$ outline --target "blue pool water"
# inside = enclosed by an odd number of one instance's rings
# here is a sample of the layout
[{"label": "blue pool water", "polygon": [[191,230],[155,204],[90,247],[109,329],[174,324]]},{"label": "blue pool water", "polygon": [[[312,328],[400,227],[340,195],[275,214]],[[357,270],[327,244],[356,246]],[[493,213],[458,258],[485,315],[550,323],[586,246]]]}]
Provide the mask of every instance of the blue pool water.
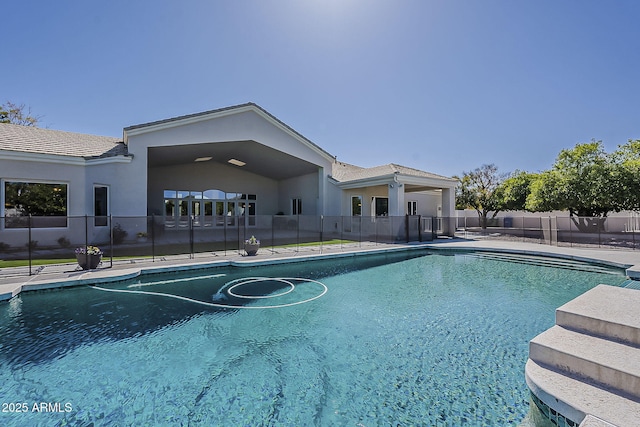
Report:
[{"label": "blue pool water", "polygon": [[515,256],[512,261],[469,253],[433,254],[413,252],[249,268],[226,268],[177,274],[147,276],[134,281],[38,293],[27,293],[0,305],[0,424],[11,426],[91,425],[218,426],[375,426],[404,425],[449,426],[495,426],[518,425],[528,412],[530,400],[523,373],[530,339],[554,324],[554,309],[599,283],[620,285],[624,280],[623,272],[573,263],[564,268],[540,265],[544,261]]}]

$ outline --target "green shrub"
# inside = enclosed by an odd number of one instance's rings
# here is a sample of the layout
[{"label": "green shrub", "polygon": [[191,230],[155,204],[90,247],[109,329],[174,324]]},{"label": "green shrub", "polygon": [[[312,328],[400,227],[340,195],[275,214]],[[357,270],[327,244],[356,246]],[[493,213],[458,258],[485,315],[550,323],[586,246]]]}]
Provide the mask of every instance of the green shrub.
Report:
[{"label": "green shrub", "polygon": [[58,239],[57,240],[57,241],[61,248],[67,248],[71,246],[70,240],[63,236]]},{"label": "green shrub", "polygon": [[113,228],[112,232],[113,234],[113,243],[116,244],[121,244],[124,240],[128,233],[122,227],[118,222]]}]

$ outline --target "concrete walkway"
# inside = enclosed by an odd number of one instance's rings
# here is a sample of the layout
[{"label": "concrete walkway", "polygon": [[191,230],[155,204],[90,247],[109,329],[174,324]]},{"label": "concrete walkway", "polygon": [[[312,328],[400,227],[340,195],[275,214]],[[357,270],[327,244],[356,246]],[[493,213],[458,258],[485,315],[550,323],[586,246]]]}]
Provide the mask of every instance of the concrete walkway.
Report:
[{"label": "concrete walkway", "polygon": [[300,261],[322,257],[331,257],[354,256],[379,252],[425,248],[441,250],[471,250],[513,253],[556,257],[575,260],[598,262],[613,266],[628,269],[626,274],[633,278],[640,278],[640,251],[547,246],[541,244],[493,240],[440,239],[427,243],[397,244],[384,244],[369,242],[288,248],[261,249],[256,256],[248,257],[234,251],[218,252],[197,254],[191,259],[186,255],[158,257],[154,261],[142,258],[124,261],[115,261],[111,267],[109,259],[104,259],[99,269],[86,271],[78,270],[77,264],[59,264],[40,267],[36,275],[29,276],[27,267],[0,269],[0,301],[9,299],[23,291],[37,290],[105,282],[139,275],[143,271],[156,271],[201,268],[209,266],[263,264]]}]

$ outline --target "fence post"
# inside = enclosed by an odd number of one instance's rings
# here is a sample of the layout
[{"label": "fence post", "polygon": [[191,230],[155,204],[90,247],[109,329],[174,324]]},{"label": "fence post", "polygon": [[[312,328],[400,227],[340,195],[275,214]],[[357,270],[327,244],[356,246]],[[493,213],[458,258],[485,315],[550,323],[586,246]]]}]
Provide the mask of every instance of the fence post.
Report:
[{"label": "fence post", "polygon": [[467,217],[465,212],[464,223],[464,235],[465,239],[468,238],[467,231]]},{"label": "fence post", "polygon": [[32,243],[31,245],[32,237],[32,216],[33,215],[29,214],[28,221],[28,243],[27,243],[29,262],[29,275],[32,275]]},{"label": "fence post", "polygon": [[405,216],[405,227],[406,241],[408,244],[410,240],[409,231],[409,216],[407,213]]},{"label": "fence post", "polygon": [[300,216],[298,213],[296,217],[297,222],[297,226],[296,229],[297,233],[296,240],[296,253],[300,251],[299,247],[300,243]]},{"label": "fence post", "polygon": [[375,244],[377,247],[378,239],[378,220],[377,216],[374,216],[374,238]]},{"label": "fence post", "polygon": [[89,215],[85,214],[85,261],[85,265],[89,265],[88,243],[88,216]]},{"label": "fence post", "polygon": [[190,259],[194,259],[194,244],[193,227],[194,215],[189,216],[189,231],[190,251]]},{"label": "fence post", "polygon": [[223,242],[224,254],[226,258],[227,252],[227,216],[225,215],[222,216],[223,226]]},{"label": "fence post", "polygon": [[598,230],[598,246],[600,249],[601,245],[601,228],[603,224],[603,220],[602,222],[600,219],[599,217],[596,222]]},{"label": "fence post", "polygon": [[152,243],[151,241],[152,251],[152,262],[155,262],[155,214],[152,214],[151,221],[151,235]]},{"label": "fence post", "polygon": [[238,254],[242,255],[242,243],[240,237],[240,233],[239,218],[236,214],[235,219],[235,223],[237,231],[237,240],[238,244],[237,251]]},{"label": "fence post", "polygon": [[[420,215],[418,215],[418,238],[419,242],[420,242],[424,241],[422,239],[422,216]],[[456,222],[457,222],[457,218],[456,217]],[[456,228],[457,226],[457,224],[456,223]]]},{"label": "fence post", "polygon": [[571,215],[570,213],[569,220],[569,225],[570,239],[569,237],[570,243],[570,247],[574,246],[573,245],[572,228],[572,224]]},{"label": "fence post", "polygon": [[433,240],[437,239],[437,232],[438,222],[437,217],[432,217],[431,220],[432,224],[431,225],[432,241]]},{"label": "fence post", "polygon": [[110,248],[110,267],[113,267],[113,257],[114,251],[113,230],[113,221],[111,213],[109,216],[110,244],[109,242]]},{"label": "fence post", "polygon": [[274,247],[275,245],[275,240],[274,242],[275,234],[275,226],[274,228],[275,216],[273,215],[271,215],[271,249],[272,255],[275,251]]},{"label": "fence post", "polygon": [[320,215],[320,228],[319,232],[320,244],[320,254],[324,253],[323,252],[323,215]]}]

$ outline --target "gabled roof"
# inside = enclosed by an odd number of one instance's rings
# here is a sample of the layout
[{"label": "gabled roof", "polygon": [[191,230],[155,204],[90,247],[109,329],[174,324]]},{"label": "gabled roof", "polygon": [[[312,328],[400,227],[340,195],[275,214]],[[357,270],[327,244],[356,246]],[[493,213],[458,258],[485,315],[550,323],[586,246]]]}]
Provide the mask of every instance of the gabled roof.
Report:
[{"label": "gabled roof", "polygon": [[333,163],[332,172],[332,177],[337,181],[343,183],[354,181],[358,181],[383,177],[388,176],[399,175],[411,177],[426,178],[455,182],[457,180],[425,171],[392,163],[375,167],[365,168],[337,161]]},{"label": "gabled roof", "polygon": [[128,154],[127,149],[120,138],[91,135],[12,124],[0,124],[0,150],[14,151],[24,153],[56,155],[74,157],[80,157],[86,159],[111,157]]},{"label": "gabled roof", "polygon": [[217,117],[249,111],[253,111],[260,115],[281,129],[295,137],[326,157],[333,159],[335,157],[308,139],[291,127],[255,103],[250,102],[242,104],[186,115],[135,125],[124,128],[124,139],[126,144],[129,135],[133,135],[147,131],[169,127],[173,124],[178,125],[212,119]]}]

